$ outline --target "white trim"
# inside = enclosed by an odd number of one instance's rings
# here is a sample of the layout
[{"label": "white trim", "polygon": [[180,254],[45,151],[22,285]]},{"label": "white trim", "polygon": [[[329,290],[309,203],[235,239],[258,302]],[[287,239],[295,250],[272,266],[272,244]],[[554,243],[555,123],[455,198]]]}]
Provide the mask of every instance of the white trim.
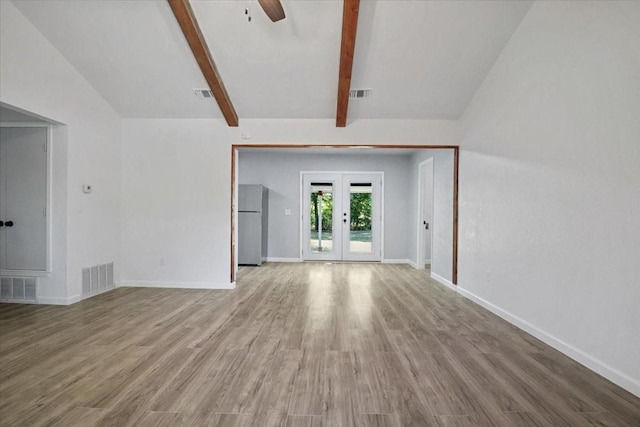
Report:
[{"label": "white trim", "polygon": [[80,294],[69,297],[47,297],[37,296],[37,304],[54,305],[70,305],[78,302],[82,299]]},{"label": "white trim", "polygon": [[297,263],[302,262],[302,258],[295,258],[275,257],[268,257],[264,260],[267,262],[284,263]]},{"label": "white trim", "polygon": [[47,130],[46,153],[46,165],[47,169],[46,173],[47,177],[46,190],[46,203],[45,201],[46,216],[45,220],[46,224],[46,272],[52,272],[53,242],[53,217],[52,213],[53,181],[53,150],[52,146],[53,142],[53,126],[49,125]]},{"label": "white trim", "polygon": [[52,126],[48,123],[38,122],[0,122],[0,128],[18,128],[41,127],[48,127]]},{"label": "white trim", "polygon": [[599,360],[593,357],[581,350],[544,331],[521,318],[503,309],[465,289],[458,288],[458,293],[470,300],[475,302],[495,314],[512,324],[535,337],[593,371],[599,374],[635,395],[640,397],[640,382]]},{"label": "white trim", "polygon": [[138,287],[161,288],[191,289],[208,289],[212,290],[219,289],[235,289],[235,282],[231,283],[220,283],[198,282],[172,282],[150,281],[130,281],[126,280],[118,283],[118,287]]},{"label": "white trim", "polygon": [[47,278],[51,277],[51,272],[47,271],[35,270],[16,270],[0,269],[0,276],[23,277],[32,277]]},{"label": "white trim", "polygon": [[452,283],[452,282],[445,278],[435,273],[431,272],[430,277],[431,275],[431,278],[443,285],[457,292],[458,291],[458,287]]},{"label": "white trim", "polygon": [[406,259],[382,259],[382,261],[381,262],[385,264],[409,264],[413,266],[415,264],[412,260]]},{"label": "white trim", "polygon": [[12,300],[4,299],[0,299],[0,303],[15,304],[26,304],[37,305],[38,303],[37,301],[29,300],[16,300],[10,299]]},{"label": "white trim", "polygon": [[78,302],[82,300],[82,298],[80,294],[76,295],[66,298],[67,302],[68,305],[73,304]]},{"label": "white trim", "polygon": [[233,277],[235,278],[239,269],[239,259],[238,238],[239,234],[238,229],[239,221],[238,212],[238,208],[239,178],[239,152],[237,148],[234,148],[234,152],[232,155],[234,160],[232,181],[234,185],[232,205],[233,223],[232,222],[233,230],[233,257],[234,261],[233,270]]},{"label": "white trim", "polygon": [[4,108],[30,117],[34,119],[34,121],[20,122],[0,122],[0,127],[4,127],[2,126],[5,125],[9,126],[18,124],[19,125],[28,125],[26,126],[40,125],[44,124],[45,125],[62,125],[63,123],[57,121],[18,107],[13,105],[2,102],[0,102],[0,106]]},{"label": "white trim", "polygon": [[112,288],[104,289],[94,294],[88,295],[83,298],[82,299],[82,300],[86,300],[94,297],[108,292],[113,290],[117,288],[116,283],[114,283],[114,287]]},{"label": "white trim", "polygon": [[450,288],[462,296],[476,303],[515,326],[535,337],[579,363],[598,374],[604,377],[633,394],[640,397],[640,382],[573,346],[561,340],[521,318],[509,312],[498,307],[492,303],[459,286],[455,286],[449,281],[434,273],[431,273],[432,278],[438,282]]}]

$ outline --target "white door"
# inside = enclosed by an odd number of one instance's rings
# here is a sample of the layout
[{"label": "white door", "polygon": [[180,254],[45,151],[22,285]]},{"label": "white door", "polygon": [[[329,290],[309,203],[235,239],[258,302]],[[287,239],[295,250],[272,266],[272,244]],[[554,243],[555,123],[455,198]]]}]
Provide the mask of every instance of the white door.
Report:
[{"label": "white door", "polygon": [[342,228],[340,220],[342,179],[341,174],[333,173],[321,173],[317,174],[303,174],[303,213],[302,217],[303,237],[302,255],[304,260],[342,260],[341,234]]},{"label": "white door", "polygon": [[421,269],[432,263],[432,245],[433,215],[433,200],[434,194],[433,171],[433,157],[419,164],[419,181],[418,234],[418,254],[417,258],[419,268]]},{"label": "white door", "polygon": [[381,174],[343,174],[342,179],[342,247],[342,259],[352,261],[381,261],[381,256],[381,192],[382,178]]},{"label": "white door", "polygon": [[302,256],[304,260],[365,261],[381,261],[381,226],[382,202],[381,198],[382,180],[382,173],[305,173],[302,180],[303,190],[303,206],[302,227],[303,231]]},{"label": "white door", "polygon": [[47,128],[42,127],[28,128],[12,128],[2,127],[0,131],[0,220],[3,224],[0,228],[0,269],[46,271],[46,232],[47,162],[46,154]]}]

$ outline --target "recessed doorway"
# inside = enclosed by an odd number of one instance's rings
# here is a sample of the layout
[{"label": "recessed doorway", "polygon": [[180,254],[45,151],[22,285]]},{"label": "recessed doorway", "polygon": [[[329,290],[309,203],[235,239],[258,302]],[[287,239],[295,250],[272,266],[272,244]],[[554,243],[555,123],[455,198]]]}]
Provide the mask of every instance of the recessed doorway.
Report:
[{"label": "recessed doorway", "polygon": [[[418,234],[418,201],[419,163],[431,157],[434,159],[434,178],[433,223],[441,225],[431,230],[432,248],[431,277],[451,286],[457,282],[457,201],[458,147],[435,145],[379,145],[375,146],[329,145],[324,146],[261,144],[232,144],[231,159],[231,282],[236,280],[238,249],[236,245],[238,234],[237,192],[239,184],[260,184],[269,189],[269,214],[268,233],[272,236],[263,262],[299,262],[305,260],[302,247],[322,238],[323,250],[328,243],[323,226],[312,226],[310,212],[306,216],[309,221],[309,236],[305,239],[302,219],[305,200],[301,175],[302,171],[319,171],[335,173],[339,171],[384,171],[384,188],[381,192],[383,223],[380,239],[380,261],[384,263],[410,264],[415,267],[421,263],[417,258]],[[355,236],[366,239],[366,230],[356,230]],[[338,244],[342,247],[348,239],[341,239]],[[312,236],[318,229],[322,234]],[[334,209],[332,204],[331,213],[332,222]],[[335,217],[344,216],[344,210]]]}]

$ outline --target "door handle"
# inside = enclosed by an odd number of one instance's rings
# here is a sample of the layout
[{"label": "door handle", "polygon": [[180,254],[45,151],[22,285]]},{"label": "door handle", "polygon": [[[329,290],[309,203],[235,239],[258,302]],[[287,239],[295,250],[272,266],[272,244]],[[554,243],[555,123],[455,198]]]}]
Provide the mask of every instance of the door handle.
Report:
[{"label": "door handle", "polygon": [[13,221],[7,221],[3,224],[7,227],[12,227],[14,225]]},{"label": "door handle", "polygon": [[0,221],[0,227],[4,226],[4,222],[2,221]]}]

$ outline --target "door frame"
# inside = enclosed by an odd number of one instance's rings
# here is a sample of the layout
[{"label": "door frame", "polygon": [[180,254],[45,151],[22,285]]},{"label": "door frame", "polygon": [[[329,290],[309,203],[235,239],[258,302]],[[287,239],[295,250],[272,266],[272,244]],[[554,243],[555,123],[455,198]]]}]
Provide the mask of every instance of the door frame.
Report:
[{"label": "door frame", "polygon": [[[384,171],[300,171],[299,211],[300,213],[300,242],[299,251],[300,259],[304,261],[303,248],[306,246],[303,216],[305,212],[304,181],[304,175],[322,174],[345,175],[377,175],[381,178],[380,191],[380,260],[370,262],[381,262],[384,258]],[[341,246],[344,242],[344,237],[342,231],[341,234]],[[344,198],[343,190],[341,187],[340,191],[341,197]],[[339,250],[343,253],[343,247]],[[342,185],[342,180],[340,184]]]},{"label": "door frame", "polygon": [[48,123],[36,122],[1,122],[0,128],[47,128],[46,137],[46,199],[45,203],[46,215],[45,225],[46,229],[45,246],[45,270],[21,270],[1,269],[0,274],[16,277],[50,277],[52,270],[52,208],[52,157],[53,125]]},{"label": "door frame", "polygon": [[237,228],[236,196],[237,192],[238,149],[249,149],[253,148],[268,149],[291,149],[295,148],[312,149],[377,149],[381,150],[388,149],[408,149],[412,150],[423,149],[442,149],[453,150],[454,159],[453,176],[453,217],[452,232],[453,236],[452,261],[452,283],[456,286],[458,278],[458,222],[459,190],[459,146],[455,145],[401,144],[396,145],[390,144],[369,145],[339,144],[256,144],[246,143],[242,144],[231,143],[231,164],[230,170],[231,174],[230,209],[230,281],[234,284],[236,276],[236,250]]},{"label": "door frame", "polygon": [[423,224],[422,223],[424,216],[424,206],[425,198],[424,189],[425,182],[424,169],[427,164],[431,163],[432,167],[431,181],[432,185],[432,197],[430,221],[429,225],[431,233],[431,249],[430,253],[432,258],[431,262],[433,262],[433,246],[434,236],[433,215],[434,183],[433,181],[435,164],[433,156],[419,163],[418,168],[418,199],[417,214],[417,229],[418,233],[417,240],[417,257],[418,269],[425,269],[425,248]]}]

